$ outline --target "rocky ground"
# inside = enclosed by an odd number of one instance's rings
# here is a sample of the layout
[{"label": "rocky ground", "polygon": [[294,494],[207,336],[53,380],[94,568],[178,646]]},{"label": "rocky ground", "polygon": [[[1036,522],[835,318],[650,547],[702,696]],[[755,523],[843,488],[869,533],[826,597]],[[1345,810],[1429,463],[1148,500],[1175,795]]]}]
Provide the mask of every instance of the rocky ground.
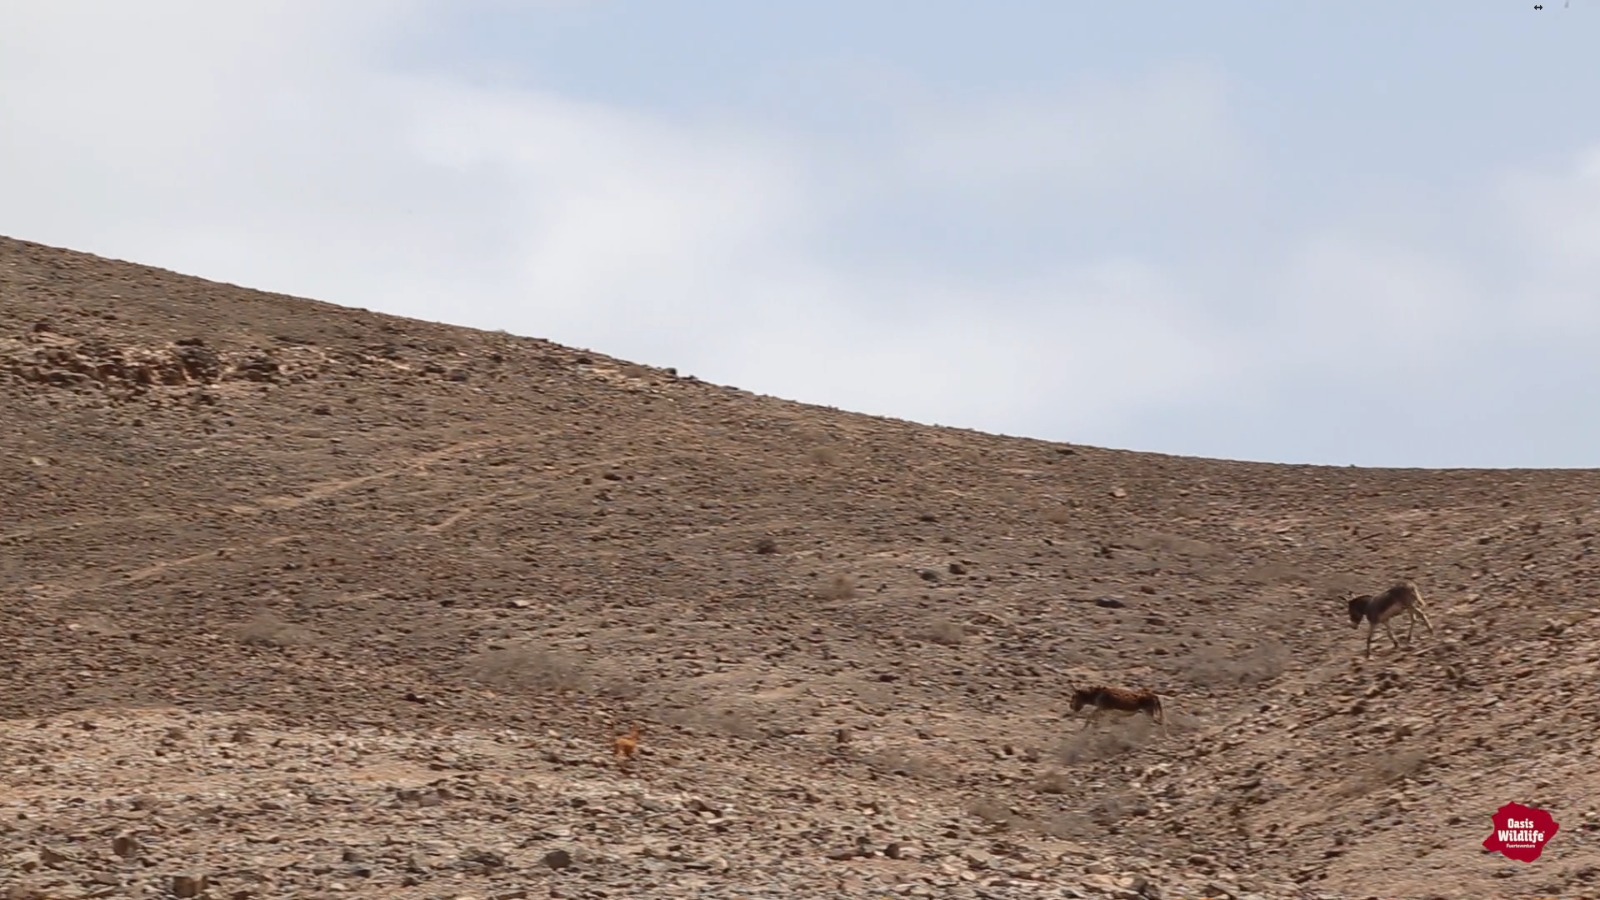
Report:
[{"label": "rocky ground", "polygon": [[[871,418],[764,397],[538,340],[432,325],[259,292],[0,238],[0,888],[9,898],[1024,897],[1144,898],[1600,897],[1600,777],[1594,747],[1600,473],[1592,471],[1410,471],[1247,464],[1061,445]],[[1407,577],[1421,585],[1434,630],[1397,649],[1380,633],[1368,660],[1339,598]],[[1160,691],[1170,720],[1064,721],[1070,687],[1099,681]],[[1562,828],[1531,865],[1483,852],[1495,809],[1512,800],[1550,810]],[[639,756],[617,764],[609,740],[637,721],[645,729]]]}]

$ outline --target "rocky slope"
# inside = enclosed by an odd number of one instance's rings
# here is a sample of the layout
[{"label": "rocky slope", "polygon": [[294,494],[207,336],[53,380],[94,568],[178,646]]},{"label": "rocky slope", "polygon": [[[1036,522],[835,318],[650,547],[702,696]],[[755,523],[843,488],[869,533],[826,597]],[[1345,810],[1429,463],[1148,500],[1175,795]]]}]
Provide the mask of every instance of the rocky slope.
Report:
[{"label": "rocky slope", "polygon": [[[1115,897],[1600,897],[1594,745],[1600,473],[1589,471],[1419,471],[1244,464],[1053,444],[860,416],[761,396],[537,340],[435,325],[258,292],[11,239],[0,239],[0,845],[0,886],[12,897]],[[1421,585],[1435,630],[1396,650],[1380,633],[1368,660],[1338,598],[1407,577]],[[1130,718],[1087,729],[1064,717],[1070,685],[1101,681],[1161,691],[1169,728]],[[1512,800],[1548,809],[1562,826],[1540,860],[1525,865],[1482,851],[1495,809]],[[639,721],[644,749],[628,767],[610,759],[610,737]]]}]

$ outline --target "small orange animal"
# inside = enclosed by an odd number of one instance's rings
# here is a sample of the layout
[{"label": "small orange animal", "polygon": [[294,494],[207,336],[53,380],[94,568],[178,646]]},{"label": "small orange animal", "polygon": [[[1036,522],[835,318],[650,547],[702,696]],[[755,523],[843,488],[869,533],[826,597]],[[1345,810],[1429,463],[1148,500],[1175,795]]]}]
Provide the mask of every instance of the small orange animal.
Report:
[{"label": "small orange animal", "polygon": [[620,765],[624,761],[632,759],[637,752],[642,734],[641,728],[636,722],[628,734],[615,736],[612,741],[614,753]]}]

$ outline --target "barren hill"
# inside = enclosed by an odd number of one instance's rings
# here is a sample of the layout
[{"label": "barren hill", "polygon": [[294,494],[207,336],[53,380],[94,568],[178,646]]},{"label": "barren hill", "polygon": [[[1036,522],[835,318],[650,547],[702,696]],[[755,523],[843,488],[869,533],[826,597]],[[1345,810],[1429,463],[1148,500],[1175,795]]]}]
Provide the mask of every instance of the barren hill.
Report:
[{"label": "barren hill", "polygon": [[[1594,758],[1600,472],[1591,471],[1421,471],[1249,464],[1044,443],[864,416],[764,397],[538,340],[431,324],[259,292],[16,240],[0,240],[0,886],[12,897],[1044,897],[1600,897],[1600,766]],[[1397,649],[1380,631],[1367,660],[1339,597],[1379,591],[1401,577],[1421,586],[1433,626]],[[1160,692],[1169,728],[1113,717],[1089,730],[1066,716],[1071,686],[1101,681]],[[1494,811],[1512,800],[1548,809],[1562,826],[1539,861],[1525,865],[1482,851]],[[643,748],[629,764],[613,762],[610,739],[637,721]]]}]

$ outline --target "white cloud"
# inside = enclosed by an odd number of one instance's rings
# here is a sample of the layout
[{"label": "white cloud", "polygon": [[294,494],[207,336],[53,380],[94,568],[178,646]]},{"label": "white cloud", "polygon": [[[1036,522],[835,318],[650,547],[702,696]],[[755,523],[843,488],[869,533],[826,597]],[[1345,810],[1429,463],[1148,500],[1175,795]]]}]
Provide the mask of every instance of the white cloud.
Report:
[{"label": "white cloud", "polygon": [[[1507,327],[1600,331],[1600,305],[1590,295],[1600,273],[1600,155],[1566,172],[1517,174],[1480,203],[1479,216],[1514,223],[1513,238],[1487,256],[1468,251],[1493,229],[1442,231],[1397,244],[1350,222],[1279,228],[1276,241],[1203,289],[1180,257],[1035,253],[1005,270],[985,257],[983,230],[1025,210],[1094,230],[1108,210],[1136,206],[1151,229],[1180,214],[1225,230],[1232,207],[1270,206],[1229,105],[1229,83],[1205,69],[1179,68],[1049,95],[929,97],[902,75],[872,96],[885,115],[851,142],[728,119],[673,117],[524,88],[473,85],[434,71],[396,71],[388,50],[428,32],[449,6],[420,2],[202,4],[169,0],[113,14],[104,4],[38,4],[0,17],[0,232],[256,286],[415,316],[538,335],[768,393],[877,413],[1003,431],[1107,441],[1149,409],[1226,404],[1268,393],[1287,374],[1365,384],[1424,366],[1475,365],[1463,353]],[[917,225],[962,229],[961,254],[927,254],[894,263],[839,252],[886,212],[913,217],[930,196],[942,218]],[[1226,311],[1251,305],[1267,313],[1243,324]]]},{"label": "white cloud", "polygon": [[1557,173],[1526,171],[1513,173],[1506,179],[1505,197],[1527,242],[1525,249],[1554,267],[1586,272],[1600,271],[1600,145],[1576,156],[1565,170]]},{"label": "white cloud", "polygon": [[1353,236],[1334,234],[1307,239],[1287,261],[1281,313],[1272,329],[1289,365],[1364,370],[1381,375],[1431,365],[1452,352],[1452,343],[1481,331],[1487,298],[1458,260],[1440,259],[1416,248],[1375,244]]},{"label": "white cloud", "polygon": [[386,39],[417,20],[418,3],[365,0],[327,4],[298,0],[222,4],[169,0],[131,5],[65,0],[49,4],[11,4],[0,19],[0,129],[7,227],[39,240],[58,234],[76,246],[129,247],[172,259],[163,242],[170,228],[191,228],[208,235],[212,227],[295,212],[311,220],[328,204],[321,194],[362,175],[362,167],[339,149],[360,134],[350,114],[362,115],[364,81]]},{"label": "white cloud", "polygon": [[1280,260],[1262,259],[1262,270],[1277,272],[1268,289],[1273,301],[1253,329],[1262,369],[1274,368],[1286,376],[1320,375],[1325,383],[1356,389],[1375,383],[1391,384],[1399,394],[1414,388],[1402,378],[1457,368],[1477,373],[1511,364],[1511,346],[1593,343],[1600,333],[1600,149],[1574,155],[1569,165],[1514,171],[1462,195],[1458,217],[1419,226],[1413,198],[1373,199],[1353,221],[1327,224],[1296,238]]},{"label": "white cloud", "polygon": [[1070,91],[1040,95],[923,98],[904,115],[893,167],[926,189],[968,191],[985,198],[1044,195],[1056,201],[1075,195],[1124,195],[1215,186],[1236,173],[1242,151],[1228,112],[1225,82],[1212,70],[1190,66],[1176,66],[1124,82],[1110,81],[1077,85]]},{"label": "white cloud", "polygon": [[747,299],[720,295],[743,279],[772,275],[779,238],[807,214],[796,176],[781,150],[730,130],[692,130],[636,115],[529,91],[509,92],[450,86],[424,86],[414,91],[406,131],[420,159],[485,181],[500,198],[499,217],[512,261],[508,288],[526,298],[509,311],[521,324],[567,332],[731,327]]},{"label": "white cloud", "polygon": [[[1002,305],[982,302],[985,286],[907,282],[796,280],[772,299],[785,314],[755,339],[724,345],[710,352],[722,356],[721,368],[749,373],[744,385],[784,396],[822,396],[831,404],[918,420],[1013,433],[1027,432],[1019,423],[1057,419],[1099,427],[1118,420],[1140,399],[1180,396],[1234,376],[1235,359],[1225,337],[1207,326],[1192,303],[1150,267],[1132,261],[1046,274],[985,287],[1008,298]],[[898,292],[908,294],[897,306],[917,313],[873,316],[871,305]]]},{"label": "white cloud", "polygon": [[1516,309],[1513,324],[1525,330],[1557,338],[1589,340],[1600,336],[1600,144],[1572,158],[1569,165],[1558,171],[1521,170],[1509,174],[1503,181],[1497,196],[1509,227],[1502,233],[1517,253],[1519,279],[1510,298]]},{"label": "white cloud", "polygon": [[[425,23],[418,5],[374,33],[381,5],[333,8],[302,3],[242,6],[170,26],[199,7],[171,2],[148,19],[129,15],[97,39],[108,65],[86,80],[69,78],[75,60],[48,55],[6,64],[5,82],[43,85],[5,107],[9,133],[34,135],[7,153],[8,189],[25,189],[4,223],[12,233],[337,302],[552,337],[766,391],[878,412],[1020,431],[1030,416],[1049,410],[1087,423],[1157,394],[1200,389],[1219,369],[1213,336],[1149,262],[1085,263],[989,283],[962,277],[955,262],[920,273],[830,265],[813,250],[866,200],[829,190],[861,180],[817,165],[807,148],[721,122],[679,122],[532,90],[471,86],[434,74],[385,72],[380,63],[384,40]],[[1165,73],[1147,83],[989,110],[980,103],[949,115],[925,106],[906,118],[889,146],[860,148],[853,165],[870,179],[906,169],[925,184],[1109,190],[1149,171],[1176,173],[1163,184],[1203,174],[1226,140],[1214,87]],[[64,48],[77,25],[65,7],[37,13],[11,40]]]},{"label": "white cloud", "polygon": [[1211,333],[1184,299],[1147,263],[1112,261],[988,282],[951,275],[949,266],[922,274],[861,268],[841,272],[807,253],[808,240],[832,225],[830,202],[810,203],[806,163],[784,147],[724,126],[689,127],[525,91],[496,93],[450,85],[422,90],[410,131],[425,160],[492,180],[509,208],[498,218],[513,236],[517,266],[492,309],[473,318],[687,370],[752,389],[886,414],[1016,431],[1041,414],[1066,415],[1081,423],[1113,416],[1143,396],[1201,388],[1225,369]]}]

